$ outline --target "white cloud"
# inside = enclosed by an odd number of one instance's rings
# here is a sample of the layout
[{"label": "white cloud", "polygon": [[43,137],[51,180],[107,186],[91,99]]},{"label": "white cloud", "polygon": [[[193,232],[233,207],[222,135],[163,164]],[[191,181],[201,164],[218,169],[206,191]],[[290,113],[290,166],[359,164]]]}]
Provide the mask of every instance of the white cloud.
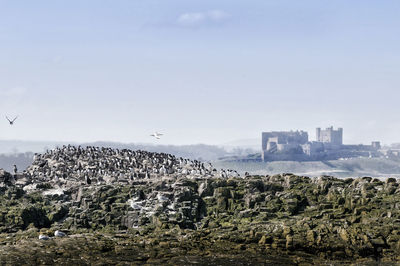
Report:
[{"label": "white cloud", "polygon": [[230,17],[229,14],[223,11],[219,10],[213,10],[208,12],[207,11],[208,16],[213,20],[215,21],[219,21],[224,20]]},{"label": "white cloud", "polygon": [[64,59],[63,56],[59,55],[57,55],[52,58],[52,62],[56,64],[59,63],[61,63],[63,60]]},{"label": "white cloud", "polygon": [[230,17],[231,16],[227,13],[223,11],[219,10],[211,10],[209,11],[203,12],[185,13],[180,15],[177,20],[178,24],[185,26],[197,26],[205,24],[213,24],[218,23],[224,21]]}]

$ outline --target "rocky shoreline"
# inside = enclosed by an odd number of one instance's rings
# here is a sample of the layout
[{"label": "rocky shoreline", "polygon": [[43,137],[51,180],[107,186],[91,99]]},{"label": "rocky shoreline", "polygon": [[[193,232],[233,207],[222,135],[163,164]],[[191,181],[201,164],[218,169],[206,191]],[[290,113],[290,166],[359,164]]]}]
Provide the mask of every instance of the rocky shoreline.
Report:
[{"label": "rocky shoreline", "polygon": [[[383,181],[369,177],[353,179],[339,179],[327,176],[311,178],[287,174],[268,176],[228,177],[222,178],[212,174],[213,170],[201,172],[204,167],[199,163],[183,173],[173,166],[175,158],[166,156],[171,160],[165,160],[164,169],[173,169],[155,175],[100,179],[94,174],[90,179],[98,181],[88,184],[86,177],[81,179],[77,173],[69,169],[62,181],[50,172],[63,176],[62,169],[66,169],[54,153],[43,162],[43,156],[23,173],[14,175],[4,172],[0,172],[0,258],[1,264],[70,264],[89,265],[121,264],[222,265],[314,264],[327,265],[358,263],[362,265],[373,265],[378,264],[396,265],[400,258],[400,182],[392,178]],[[92,169],[85,156],[80,155],[78,159],[84,168]],[[68,237],[51,237],[57,229],[65,232]],[[50,240],[38,240],[39,234],[51,236]],[[76,161],[70,160],[70,165],[77,165]],[[192,171],[195,167],[200,170],[196,172]],[[153,159],[159,155],[151,154]],[[103,157],[111,156],[103,153]],[[141,159],[149,162],[149,158]]]}]

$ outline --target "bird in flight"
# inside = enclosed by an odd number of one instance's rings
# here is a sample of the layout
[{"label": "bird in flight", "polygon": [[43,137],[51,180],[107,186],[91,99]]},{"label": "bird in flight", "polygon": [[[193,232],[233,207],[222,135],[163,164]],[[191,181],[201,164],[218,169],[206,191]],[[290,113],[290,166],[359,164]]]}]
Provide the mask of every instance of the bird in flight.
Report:
[{"label": "bird in flight", "polygon": [[6,118],[11,126],[12,125],[13,125],[15,121],[18,117],[17,115],[13,120],[10,120],[6,115]]},{"label": "bird in flight", "polygon": [[160,139],[160,137],[164,134],[157,132],[154,133],[149,136],[152,136],[156,138],[156,139]]}]

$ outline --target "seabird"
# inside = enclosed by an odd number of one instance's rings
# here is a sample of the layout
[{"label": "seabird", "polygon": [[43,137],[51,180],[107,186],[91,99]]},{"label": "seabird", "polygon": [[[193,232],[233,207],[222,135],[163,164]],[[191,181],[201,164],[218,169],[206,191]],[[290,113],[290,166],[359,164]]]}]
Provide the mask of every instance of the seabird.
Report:
[{"label": "seabird", "polygon": [[87,175],[85,176],[86,182],[89,186],[91,184],[91,180],[89,176]]},{"label": "seabird", "polygon": [[55,237],[64,237],[67,235],[63,232],[58,230],[56,230],[54,234]]},{"label": "seabird", "polygon": [[39,235],[39,240],[49,240],[50,238],[46,235]]},{"label": "seabird", "polygon": [[161,136],[164,134],[157,132],[154,133],[149,136],[152,136],[156,138],[156,139],[160,139],[160,135]]},{"label": "seabird", "polygon": [[18,117],[17,115],[13,120],[10,120],[6,115],[6,118],[11,126],[12,125],[13,125],[15,121]]}]

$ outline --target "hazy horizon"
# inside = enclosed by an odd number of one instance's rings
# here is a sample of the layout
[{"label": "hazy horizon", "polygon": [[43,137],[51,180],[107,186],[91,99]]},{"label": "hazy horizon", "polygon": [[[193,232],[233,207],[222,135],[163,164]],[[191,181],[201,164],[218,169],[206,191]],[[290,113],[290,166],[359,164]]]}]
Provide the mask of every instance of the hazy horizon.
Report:
[{"label": "hazy horizon", "polygon": [[[60,140],[47,140],[41,139],[37,140],[33,139],[0,139],[0,142],[21,142],[44,143],[56,143],[76,145],[91,143],[102,143],[100,142],[111,143],[131,144],[140,145],[161,145],[166,146],[170,145],[175,146],[205,145],[225,147],[248,147],[257,145],[257,149],[261,149],[261,136],[258,138],[235,139],[219,143],[204,142],[182,143],[174,144],[176,143],[167,143],[159,140],[155,141],[150,140],[141,142],[131,141],[119,141],[100,139],[96,140],[82,141]],[[365,145],[369,145],[372,143],[364,143],[358,142],[356,143],[343,143],[346,145],[357,145],[361,144]],[[400,142],[385,143],[381,143],[382,146],[388,146],[400,143]],[[315,139],[309,139],[310,142],[315,141]]]},{"label": "hazy horizon", "polygon": [[[104,141],[182,145],[200,143],[215,145],[241,139],[259,139],[262,131],[306,130],[311,140],[315,140],[315,127],[344,127],[344,144],[368,143],[378,140],[385,144],[399,142],[400,124],[394,114],[399,113],[398,97],[400,57],[400,38],[398,34],[400,3],[396,1],[274,1],[270,0],[238,1],[184,1],[180,0],[118,1],[20,1],[2,0],[0,4],[0,113],[0,139],[41,140],[83,142]],[[162,139],[157,141],[148,136],[156,130],[165,133]],[[14,126],[10,128],[4,115],[19,117]]]}]

